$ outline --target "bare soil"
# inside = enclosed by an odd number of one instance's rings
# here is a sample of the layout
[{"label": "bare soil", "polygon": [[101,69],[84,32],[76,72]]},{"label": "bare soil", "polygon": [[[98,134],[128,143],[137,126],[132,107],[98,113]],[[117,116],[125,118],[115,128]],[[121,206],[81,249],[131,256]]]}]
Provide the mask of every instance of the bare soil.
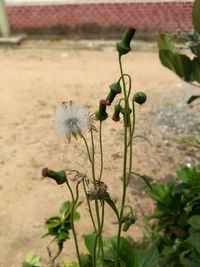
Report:
[{"label": "bare soil", "polygon": [[[46,166],[53,169],[58,170],[69,168],[90,174],[90,168],[82,139],[73,140],[70,144],[56,133],[53,126],[52,118],[55,108],[63,101],[73,100],[89,108],[92,113],[97,109],[99,100],[106,97],[109,85],[119,77],[119,69],[116,52],[110,47],[99,50],[70,49],[58,44],[49,45],[46,41],[41,47],[40,43],[26,44],[17,49],[5,48],[0,49],[0,92],[1,96],[0,121],[1,128],[0,137],[1,146],[0,161],[0,267],[20,267],[28,251],[33,250],[44,259],[44,265],[48,267],[48,258],[46,247],[52,238],[40,238],[45,233],[44,220],[57,214],[61,203],[71,198],[65,186],[58,186],[51,180],[41,178],[41,169]],[[136,51],[124,57],[124,69],[133,77],[133,91],[144,91],[148,96],[148,102],[143,106],[137,106],[136,112],[137,116],[136,135],[142,135],[149,139],[152,145],[139,138],[135,140],[133,156],[133,165],[134,171],[152,176],[164,181],[170,177],[175,177],[175,169],[188,162],[194,162],[200,159],[200,154],[198,142],[200,135],[199,122],[200,106],[198,100],[191,107],[184,103],[190,95],[197,92],[196,88],[189,86],[160,64],[157,52],[149,51]],[[105,166],[103,180],[108,186],[109,193],[118,200],[116,205],[120,204],[123,148],[122,150],[123,130],[122,122],[116,123],[109,119],[103,124],[103,137],[105,156]],[[142,218],[143,214],[149,214],[155,207],[144,191],[144,185],[138,178],[133,177],[126,201],[135,208],[138,219],[136,223],[127,234],[137,240],[141,239],[144,231]],[[76,225],[79,240],[83,234],[92,231],[92,226],[87,217],[87,207],[85,203],[80,207],[81,219]],[[106,224],[104,236],[116,235],[115,217],[109,207],[106,211]],[[69,260],[75,257],[72,238],[66,244],[61,259]],[[97,140],[97,170],[99,152]],[[108,112],[112,113],[112,106]],[[80,198],[84,200],[82,192]]]}]

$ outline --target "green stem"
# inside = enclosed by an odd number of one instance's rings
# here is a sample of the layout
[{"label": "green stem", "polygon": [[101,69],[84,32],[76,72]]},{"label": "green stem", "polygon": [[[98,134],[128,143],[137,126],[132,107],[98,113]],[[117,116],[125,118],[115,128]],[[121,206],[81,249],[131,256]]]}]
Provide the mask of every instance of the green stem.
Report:
[{"label": "green stem", "polygon": [[[92,151],[92,159],[91,157],[92,161],[91,163],[92,167],[92,174],[94,186],[94,190],[96,191],[96,187],[95,170],[95,151],[94,140],[93,133],[91,130],[91,135]],[[99,199],[95,198],[95,206],[97,219],[98,227],[98,233],[100,230],[100,218],[99,209],[98,200]],[[93,267],[96,267],[96,253],[97,243],[95,243],[94,248],[93,263]],[[102,239],[101,234],[96,238],[100,237],[99,238],[100,241]],[[102,246],[102,245],[103,244],[99,245]]]},{"label": "green stem", "polygon": [[133,137],[135,129],[135,106],[133,101],[132,103],[132,115],[133,113],[132,130],[130,127],[130,133],[129,131],[130,137],[128,138],[130,138],[129,142],[127,146],[127,149],[129,146],[129,171],[126,185],[127,187],[130,181],[132,168],[132,160],[133,154],[132,156],[133,144]]},{"label": "green stem", "polygon": [[103,157],[103,152],[102,137],[102,121],[100,121],[99,130],[99,135],[100,149],[101,164],[101,166],[99,178],[98,180],[100,181],[102,177],[103,171],[103,164],[104,166]]},{"label": "green stem", "polygon": [[128,127],[126,123],[128,118],[128,115],[130,119],[129,108],[129,104],[126,89],[125,81],[123,73],[121,58],[120,54],[119,57],[119,61],[121,76],[123,84],[123,89],[125,105],[125,115],[124,134],[124,152],[123,171],[123,190],[122,197],[119,223],[118,230],[117,241],[116,252],[115,263],[115,267],[118,267],[118,263],[119,251],[120,242],[122,226],[122,222],[124,206],[126,197],[127,181],[126,173],[127,165],[127,151],[128,147],[127,140],[127,129]]},{"label": "green stem", "polygon": [[132,121],[133,119],[132,125],[132,129],[130,133],[130,139],[128,143],[128,148],[131,144],[132,146],[133,137],[135,130],[135,105],[133,101],[132,104],[132,116],[133,114]]},{"label": "green stem", "polygon": [[[99,242],[102,255],[102,261],[103,267],[104,267],[104,254],[103,245],[103,241],[101,237],[102,232],[104,223],[104,211],[105,203],[103,199],[102,204],[102,218],[101,222],[100,227],[97,234],[96,235],[94,243],[94,247],[98,246],[97,245],[98,237],[99,239],[100,242]],[[95,259],[94,256],[96,255],[93,255],[93,259]]]},{"label": "green stem", "polygon": [[[124,77],[128,77],[129,81],[129,87],[128,91],[127,98],[129,98],[131,91],[132,84],[131,77],[129,74],[123,74],[120,78],[118,82],[121,82],[119,81],[123,80]],[[125,80],[124,83],[125,85]]]},{"label": "green stem", "polygon": [[69,184],[68,180],[66,180],[66,183],[68,187],[71,194],[72,200],[73,204],[72,202],[72,207],[70,220],[73,234],[76,250],[78,260],[79,264],[80,267],[81,267],[81,263],[79,249],[78,244],[77,237],[74,225],[74,210],[77,203],[79,197],[79,193],[78,189],[79,183],[77,183],[76,188],[76,198],[75,198],[72,190]]},{"label": "green stem", "polygon": [[85,184],[85,182],[83,179],[82,183],[83,181],[83,186],[87,201],[89,212],[92,222],[95,233],[97,229],[96,228],[95,222],[94,219],[92,212],[92,211],[89,199],[88,200],[87,192]]},{"label": "green stem", "polygon": [[90,152],[89,147],[87,141],[83,135],[80,136],[83,138],[86,148],[88,155],[89,160],[92,165],[92,161]]}]

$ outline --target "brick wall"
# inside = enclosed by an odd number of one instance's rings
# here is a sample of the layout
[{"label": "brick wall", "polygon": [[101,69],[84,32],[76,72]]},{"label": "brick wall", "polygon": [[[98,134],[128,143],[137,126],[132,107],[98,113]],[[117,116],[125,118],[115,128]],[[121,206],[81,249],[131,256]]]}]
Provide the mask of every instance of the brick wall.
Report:
[{"label": "brick wall", "polygon": [[128,25],[136,27],[139,31],[151,32],[159,30],[167,31],[171,32],[180,29],[187,31],[191,30],[192,24],[191,14],[192,10],[192,2],[131,2],[127,3],[97,3],[75,4],[67,4],[19,5],[7,6],[7,11],[12,31],[15,32],[23,32],[37,34],[47,34],[51,33],[60,34],[71,34],[76,33],[90,34],[111,33],[116,34],[122,31],[120,30]]}]

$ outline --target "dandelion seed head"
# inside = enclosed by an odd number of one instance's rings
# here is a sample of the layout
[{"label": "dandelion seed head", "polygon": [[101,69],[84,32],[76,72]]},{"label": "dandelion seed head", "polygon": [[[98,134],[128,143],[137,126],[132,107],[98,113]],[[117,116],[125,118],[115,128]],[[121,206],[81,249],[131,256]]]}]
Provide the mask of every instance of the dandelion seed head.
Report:
[{"label": "dandelion seed head", "polygon": [[56,130],[61,134],[66,136],[70,142],[71,136],[75,137],[84,135],[87,129],[93,129],[93,119],[88,110],[71,101],[67,102],[62,102],[62,103],[56,110],[54,118],[55,126]]}]

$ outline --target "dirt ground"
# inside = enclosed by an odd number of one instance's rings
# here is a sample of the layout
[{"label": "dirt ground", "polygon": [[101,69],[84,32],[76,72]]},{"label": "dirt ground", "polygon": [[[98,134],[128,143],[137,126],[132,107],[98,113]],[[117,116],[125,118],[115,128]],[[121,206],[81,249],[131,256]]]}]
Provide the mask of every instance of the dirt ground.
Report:
[{"label": "dirt ground", "polygon": [[[52,238],[40,238],[45,233],[44,222],[48,217],[56,215],[62,202],[69,199],[69,194],[65,186],[58,186],[51,180],[41,178],[41,169],[46,166],[56,170],[69,168],[91,173],[83,142],[74,140],[69,144],[66,139],[60,137],[54,130],[52,119],[55,108],[63,101],[73,100],[89,108],[92,113],[96,110],[100,99],[105,98],[108,92],[108,86],[119,78],[119,67],[117,61],[117,55],[112,46],[106,46],[100,49],[73,49],[57,43],[49,45],[45,43],[26,43],[18,48],[0,48],[0,107],[0,140],[1,144],[0,159],[0,267],[20,267],[28,251],[33,250],[44,259],[44,266],[48,266],[48,258],[46,248]],[[142,174],[147,174],[164,181],[170,177],[174,177],[176,168],[188,162],[194,162],[200,158],[198,139],[200,135],[199,114],[199,101],[189,107],[184,103],[190,95],[197,92],[197,89],[186,84],[160,64],[157,52],[151,51],[144,51],[145,43],[141,51],[135,51],[124,57],[124,69],[133,77],[133,91],[143,91],[149,96],[146,104],[136,109],[137,116],[136,134],[145,136],[151,141],[152,145],[140,139],[135,140],[133,156],[133,164],[134,170]],[[105,166],[103,181],[107,184],[110,194],[120,202],[122,167],[122,152],[123,126],[121,122],[115,123],[109,118],[103,125],[103,137],[105,156]],[[137,213],[138,220],[128,233],[132,238],[138,239],[142,238],[143,230],[142,214],[149,214],[154,208],[153,204],[145,193],[143,183],[136,178],[132,178],[130,189],[128,193],[127,202],[134,207]],[[80,239],[82,234],[90,232],[92,227],[88,219],[86,204],[82,204],[80,209],[81,221],[75,225]],[[116,226],[111,223],[115,221],[112,211],[108,208],[106,212],[106,218],[105,236],[116,234]],[[61,259],[66,260],[74,258],[73,240],[69,240],[66,244]],[[98,141],[96,144],[98,158]],[[112,113],[112,106],[108,112]]]}]

